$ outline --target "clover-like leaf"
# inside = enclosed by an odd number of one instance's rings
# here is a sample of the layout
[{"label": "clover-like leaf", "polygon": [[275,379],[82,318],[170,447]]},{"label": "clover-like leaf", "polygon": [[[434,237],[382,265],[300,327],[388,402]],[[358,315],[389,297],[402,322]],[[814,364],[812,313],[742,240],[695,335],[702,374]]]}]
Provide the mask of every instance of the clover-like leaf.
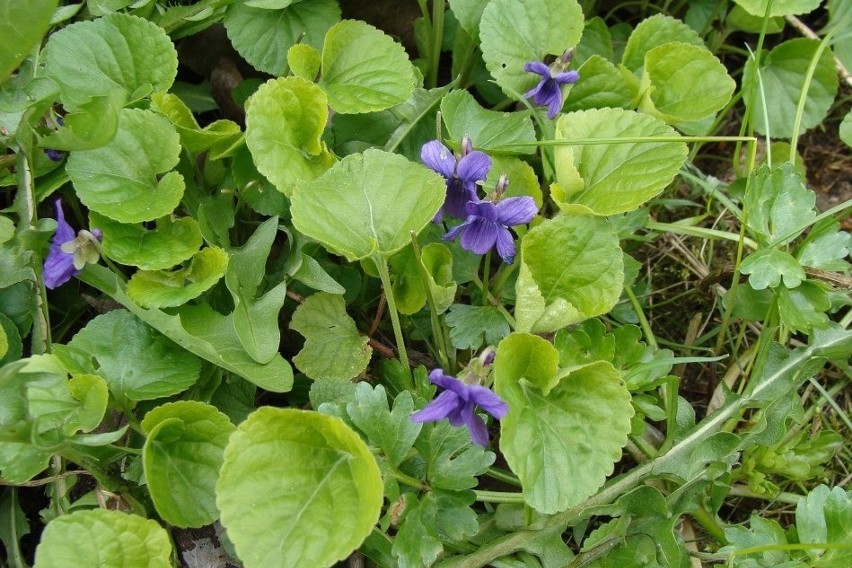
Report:
[{"label": "clover-like leaf", "polygon": [[80,199],[89,209],[122,223],[136,223],[153,220],[171,213],[180,201],[185,187],[183,176],[172,170],[178,163],[181,149],[178,134],[167,120],[154,112],[136,109],[123,109],[120,114],[118,129],[113,139],[107,144],[96,149],[72,152],[67,161],[66,169]]},{"label": "clover-like leaf", "polygon": [[230,437],[216,490],[221,520],[246,568],[262,568],[273,564],[277,566],[329,566],[344,558],[361,544],[378,520],[383,498],[382,480],[375,459],[359,436],[340,419],[308,411],[264,407],[252,413]]},{"label": "clover-like leaf", "polygon": [[194,254],[189,266],[171,271],[139,271],[133,275],[127,285],[127,293],[139,306],[159,308],[179,306],[200,295],[214,285],[225,273],[228,262],[228,254],[216,247],[207,247]]},{"label": "clover-like leaf", "polygon": [[295,227],[301,232],[319,241],[332,252],[343,255],[350,261],[366,258],[376,252],[386,257],[401,249],[410,242],[410,232],[418,233],[432,220],[444,201],[446,190],[445,180],[438,174],[419,164],[410,162],[401,156],[371,149],[363,153],[347,156],[319,178],[307,184],[293,195],[291,210]]},{"label": "clover-like leaf", "polygon": [[149,229],[140,224],[129,224],[119,223],[97,213],[90,211],[90,227],[100,229],[103,234],[102,246],[105,254],[112,259],[122,264],[136,266],[144,270],[159,270],[169,268],[192,257],[202,244],[202,236],[197,222],[191,217],[176,219],[169,216],[157,219],[155,229]]},{"label": "clover-like leaf", "polygon": [[788,288],[796,288],[805,278],[805,272],[797,260],[790,254],[776,248],[767,248],[756,251],[744,259],[741,266],[741,273],[749,275],[749,284],[756,290],[762,290],[768,287],[776,287],[780,285],[783,277],[784,286]]},{"label": "clover-like leaf", "polygon": [[328,96],[329,105],[336,111],[342,113],[362,113],[382,110],[404,102],[411,94],[415,85],[414,72],[403,47],[389,36],[369,24],[355,20],[345,20],[331,27],[326,35],[322,55],[321,79],[319,85]]},{"label": "clover-like leaf", "polygon": [[177,54],[172,42],[162,28],[142,18],[122,13],[114,13],[102,18],[74,23],[51,35],[45,50],[45,74],[59,85],[64,106],[72,111],[92,97],[105,94],[105,88],[117,91],[125,104],[147,96],[153,92],[167,91],[174,81],[177,71]]},{"label": "clover-like leaf", "polygon": [[406,458],[420,432],[422,425],[411,420],[411,415],[414,410],[414,403],[410,392],[404,391],[398,395],[394,401],[392,411],[389,407],[387,395],[383,386],[378,385],[374,388],[365,382],[359,382],[355,388],[354,401],[347,404],[346,411],[355,427],[365,434],[372,445],[381,449],[390,464],[396,468]]},{"label": "clover-like leaf", "polygon": [[147,436],[143,448],[143,464],[147,486],[158,513],[169,524],[183,528],[204,526],[215,521],[219,516],[215,501],[215,487],[228,439],[235,428],[228,418],[214,407],[197,401],[179,401],[158,406],[146,414],[141,425]]},{"label": "clover-like leaf", "polygon": [[450,307],[444,321],[449,329],[449,337],[454,347],[458,349],[479,349],[483,344],[488,345],[496,344],[511,331],[510,324],[502,312],[494,306],[474,306],[463,304],[455,304]]},{"label": "clover-like leaf", "polygon": [[129,567],[168,568],[171,564],[172,545],[169,535],[157,522],[140,516],[107,509],[79,510],[60,516],[49,522],[36,549],[35,564],[41,568],[66,568],[70,566],[96,566],[100,568],[125,568]]}]

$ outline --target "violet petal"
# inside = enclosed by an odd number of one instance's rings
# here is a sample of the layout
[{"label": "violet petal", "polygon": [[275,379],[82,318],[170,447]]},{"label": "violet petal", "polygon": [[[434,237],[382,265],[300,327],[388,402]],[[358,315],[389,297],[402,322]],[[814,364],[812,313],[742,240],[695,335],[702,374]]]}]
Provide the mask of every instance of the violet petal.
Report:
[{"label": "violet petal", "polygon": [[524,70],[528,72],[532,72],[537,74],[545,78],[551,78],[551,70],[547,65],[540,61],[535,61],[524,64]]},{"label": "violet petal", "polygon": [[480,417],[475,414],[473,404],[465,405],[465,406],[461,413],[465,424],[470,432],[473,442],[483,446],[487,446],[488,440],[488,434],[486,425]]},{"label": "violet petal", "polygon": [[513,237],[509,230],[504,227],[499,227],[496,241],[497,251],[502,260],[507,264],[512,264],[516,253],[516,250]]},{"label": "violet petal", "polygon": [[461,236],[461,246],[466,250],[481,255],[490,251],[495,244],[498,233],[498,228],[496,224],[480,218],[477,218],[468,225]]},{"label": "violet petal", "polygon": [[448,417],[457,409],[461,402],[459,396],[454,392],[450,390],[443,390],[437,397],[421,410],[412,414],[411,419],[415,422],[423,422],[438,421]]},{"label": "violet petal", "polygon": [[445,178],[450,179],[454,177],[456,166],[456,160],[452,152],[438,140],[433,140],[424,144],[421,149],[421,161],[429,168],[441,174]]},{"label": "violet petal", "polygon": [[473,151],[461,158],[458,163],[456,171],[459,179],[464,183],[466,187],[475,184],[475,182],[485,180],[492,166],[491,158],[485,153],[478,151]]},{"label": "violet petal", "polygon": [[502,224],[508,226],[514,226],[528,223],[534,218],[538,211],[538,209],[533,198],[529,196],[521,196],[507,198],[500,201],[495,205],[499,215],[497,221]]},{"label": "violet petal", "polygon": [[469,387],[470,399],[477,405],[497,419],[504,417],[508,411],[508,405],[495,393],[488,388],[477,385],[473,385]]}]

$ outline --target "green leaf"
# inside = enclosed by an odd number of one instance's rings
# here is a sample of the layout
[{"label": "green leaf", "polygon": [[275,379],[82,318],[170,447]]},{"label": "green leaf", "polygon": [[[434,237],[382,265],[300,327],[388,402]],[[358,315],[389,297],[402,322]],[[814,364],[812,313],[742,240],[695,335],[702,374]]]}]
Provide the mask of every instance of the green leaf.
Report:
[{"label": "green leaf", "polygon": [[610,62],[614,62],[615,59],[613,45],[612,36],[606,23],[601,17],[595,17],[586,20],[580,41],[574,51],[573,61],[575,65],[582,66],[591,56],[596,55]]},{"label": "green leaf", "polygon": [[[750,528],[739,526],[725,528],[725,538],[731,544],[722,548],[720,552],[736,553],[737,563],[734,565],[744,568],[757,568],[762,567],[769,568],[779,566],[789,566],[790,558],[787,548],[788,542],[783,530],[777,522],[771,519],[764,519],[754,514],[749,521]],[[750,554],[742,554],[738,551],[755,548],[758,550]]]},{"label": "green leaf", "polygon": [[655,48],[673,42],[701,47],[705,46],[697,32],[681,21],[662,14],[657,14],[641,21],[630,35],[622,57],[622,64],[633,72],[639,72],[646,63],[646,54]]},{"label": "green leaf", "polygon": [[47,525],[36,548],[35,563],[39,568],[66,568],[70,566],[88,566],[102,568],[125,568],[130,567],[169,568],[172,546],[168,533],[155,521],[138,516],[105,509],[80,510],[58,517]]},{"label": "green leaf", "polygon": [[105,89],[117,91],[125,105],[157,92],[166,92],[174,81],[177,71],[177,54],[172,42],[161,27],[142,18],[125,14],[115,13],[98,19],[74,23],[51,35],[45,50],[45,74],[59,85],[64,106],[72,111],[92,97],[105,94]]},{"label": "green leaf", "polygon": [[553,332],[565,326],[609,311],[616,303],[621,294],[623,279],[623,258],[617,236],[607,220],[598,217],[560,215],[533,228],[524,237],[521,244],[521,269],[515,288],[517,299],[515,313],[517,330],[535,333]]},{"label": "green leaf", "polygon": [[320,292],[309,297],[294,312],[290,326],[294,330],[305,336],[305,347],[292,359],[296,366],[309,377],[313,379],[330,378],[340,380],[349,380],[363,372],[370,360],[372,350],[368,345],[369,337],[360,335],[354,321],[346,313],[344,299],[340,296]]},{"label": "green leaf", "polygon": [[[519,340],[513,334],[498,346],[495,362],[495,391],[509,404],[509,412],[501,421],[500,448],[513,471],[517,474],[523,486],[525,502],[540,512],[549,514],[565,510],[583,501],[598,490],[621,456],[621,448],[626,444],[633,412],[628,391],[619,374],[611,364],[601,361],[570,370],[563,370],[558,378],[546,377],[546,369],[536,364],[529,380],[526,375],[530,370],[529,366],[516,364],[517,358],[532,361],[541,348],[529,340]],[[552,387],[546,395],[539,388],[544,383]]]},{"label": "green leaf", "polygon": [[525,63],[543,60],[546,55],[561,55],[564,51],[577,45],[582,34],[584,21],[581,6],[574,0],[529,0],[522,2],[511,0],[492,0],[483,11],[480,27],[482,57],[488,70],[507,95],[513,97],[523,93],[536,86],[542,77],[524,70]]},{"label": "green leaf", "polygon": [[827,292],[818,284],[809,281],[805,281],[793,289],[782,286],[777,289],[779,314],[783,323],[793,330],[810,333],[814,327],[822,328],[827,326],[829,319],[825,312],[831,308],[831,300]]},{"label": "green leaf", "polygon": [[3,337],[3,349],[0,349],[0,366],[20,359],[23,352],[23,343],[20,333],[15,324],[11,319],[0,311],[0,333]]},{"label": "green leaf", "polygon": [[184,178],[178,173],[171,170],[178,164],[181,147],[178,136],[171,124],[163,117],[150,111],[135,109],[125,109],[120,112],[119,126],[114,138],[106,145],[91,150],[72,152],[67,161],[66,170],[83,204],[94,211],[122,223],[135,223],[153,220],[171,213],[180,201],[184,191]]},{"label": "green leaf", "polygon": [[849,263],[845,260],[852,248],[852,234],[846,231],[842,231],[838,223],[831,221],[815,226],[809,234],[806,242],[797,252],[799,262],[804,266],[834,271],[843,272],[849,269]]},{"label": "green leaf", "polygon": [[[657,142],[649,141],[612,144],[574,145],[561,145],[554,148],[557,187],[553,187],[553,198],[562,209],[567,203],[583,205],[599,215],[610,215],[632,210],[661,192],[673,179],[686,159],[687,148],[685,143],[674,141]],[[574,112],[563,115],[557,122],[556,140],[582,140],[600,138],[662,137],[678,137],[673,129],[654,117],[626,110],[606,108]]]},{"label": "green leaf", "polygon": [[513,333],[500,342],[500,351],[506,354],[500,371],[509,377],[513,377],[517,380],[523,379],[532,386],[540,390],[546,397],[562,378],[558,373],[560,362],[560,354],[553,345],[541,337],[524,333]]},{"label": "green leaf", "polygon": [[329,116],[326,96],[321,89],[312,83],[295,77],[267,81],[249,100],[246,115],[246,141],[259,172],[265,176],[283,193],[289,197],[306,182],[315,178],[331,166],[334,160],[324,147],[320,139]]},{"label": "green leaf", "polygon": [[320,86],[328,96],[329,105],[336,111],[342,113],[360,113],[382,110],[404,102],[411,94],[415,85],[414,72],[403,47],[378,29],[358,20],[344,20],[328,29],[322,54],[322,68]]},{"label": "green leaf", "polygon": [[221,512],[221,521],[246,568],[259,568],[269,566],[328,566],[344,558],[360,545],[378,520],[383,498],[382,482],[377,464],[364,441],[338,418],[307,411],[266,407],[256,411],[240,425],[229,441],[217,488],[217,504]]},{"label": "green leaf", "polygon": [[287,61],[293,75],[308,81],[312,82],[316,80],[320,71],[321,63],[321,54],[310,45],[299,43],[290,47],[287,54]]},{"label": "green leaf", "polygon": [[133,275],[127,285],[127,293],[133,301],[146,308],[158,308],[179,306],[200,295],[219,281],[226,272],[229,258],[227,253],[216,247],[207,247],[194,254],[189,266],[172,271],[139,271]]},{"label": "green leaf", "polygon": [[741,273],[749,275],[749,284],[756,290],[762,290],[768,287],[774,288],[780,285],[783,277],[784,286],[788,288],[796,288],[805,278],[805,272],[797,260],[790,254],[776,248],[760,249],[746,257],[741,265]]},{"label": "green leaf", "polygon": [[[736,87],[734,80],[729,76],[724,65],[706,48],[682,43],[667,43],[652,49],[645,54],[643,82],[646,88],[639,108],[670,123],[697,121],[713,115],[728,103]],[[700,81],[696,81],[696,77],[701,77]]]},{"label": "green leaf", "polygon": [[431,425],[425,425],[424,429],[431,427],[427,436],[420,435],[415,446],[425,460],[425,477],[430,487],[456,491],[471,489],[478,484],[476,476],[482,475],[495,460],[495,454],[472,442],[466,429],[451,426],[447,420]]},{"label": "green leaf", "polygon": [[69,151],[93,149],[102,146],[107,143],[114,137],[118,127],[119,113],[115,103],[110,97],[102,96],[97,96],[83,103],[73,112],[66,114],[63,119],[63,125],[57,130],[39,139],[39,145],[46,148]]},{"label": "green leaf", "polygon": [[391,465],[397,467],[407,456],[420,432],[422,424],[413,422],[410,417],[414,410],[414,403],[410,392],[406,391],[399,394],[394,401],[392,412],[389,408],[387,395],[383,386],[379,384],[374,388],[365,382],[361,382],[356,385],[353,402],[347,404],[346,410],[354,426],[364,433],[371,444],[381,450]]},{"label": "green leaf", "polygon": [[733,0],[740,6],[753,16],[764,17],[767,12],[767,8],[769,5],[769,10],[768,14],[770,17],[805,14],[811,12],[819,6],[821,0],[771,0],[771,7],[770,0]]},{"label": "green leaf", "polygon": [[232,315],[236,333],[247,353],[258,363],[265,364],[272,360],[279,351],[280,335],[278,316],[286,297],[286,282],[280,282],[262,295],[258,297],[258,290],[265,276],[266,262],[271,250],[277,232],[278,218],[272,217],[259,226],[244,246],[231,251],[225,278],[225,283],[231,293],[235,308]]},{"label": "green leaf", "polygon": [[216,506],[215,487],[228,439],[235,428],[228,418],[211,406],[197,401],[178,401],[157,407],[145,415],[141,425],[147,436],[143,449],[143,465],[148,488],[158,514],[169,524],[183,528],[198,527],[213,523],[220,516]]},{"label": "green leaf", "polygon": [[333,253],[343,255],[351,261],[367,258],[375,252],[387,257],[410,243],[410,232],[419,233],[432,219],[443,203],[446,191],[445,179],[422,165],[410,162],[401,156],[376,150],[367,150],[362,154],[349,155],[316,180],[308,184],[293,195],[291,210],[294,225],[300,232],[319,241]]},{"label": "green leaf", "polygon": [[[392,256],[389,262],[393,290],[399,312],[408,315],[417,314],[427,303],[427,292],[431,293],[438,314],[444,313],[453,302],[457,288],[452,272],[453,258],[450,249],[441,242],[427,242],[431,238],[441,234],[436,225],[423,231],[419,239],[422,247],[419,267],[412,246],[407,246]],[[423,246],[423,241],[428,243]]]},{"label": "green leaf", "polygon": [[789,162],[772,168],[765,164],[750,174],[744,198],[743,204],[747,212],[747,225],[757,236],[760,241],[768,245],[786,244],[794,240],[816,216],[815,205],[815,194],[806,188],[802,174]]},{"label": "green leaf", "polygon": [[230,5],[225,16],[224,23],[229,39],[240,55],[256,69],[277,76],[284,76],[288,71],[287,54],[290,47],[297,43],[304,43],[318,50],[322,49],[324,37],[330,28],[340,20],[340,8],[335,0],[311,0],[290,4],[282,9],[274,10],[251,7],[243,2],[235,2]]},{"label": "green leaf", "polygon": [[460,25],[473,39],[478,39],[480,22],[484,9],[491,0],[449,0],[449,5]]},{"label": "green leaf", "polygon": [[608,107],[615,107],[628,108],[634,106],[639,93],[639,81],[631,72],[622,66],[617,67],[609,61],[598,55],[591,55],[578,70],[582,79],[573,85],[567,96],[564,106],[564,111],[581,110]]},{"label": "green leaf", "polygon": [[160,270],[172,267],[192,257],[202,245],[202,236],[197,222],[191,216],[178,219],[168,216],[156,220],[156,228],[150,230],[141,224],[135,225],[119,223],[97,213],[90,212],[90,227],[100,229],[103,234],[102,247],[105,254],[113,260],[121,264],[135,266],[145,270]]},{"label": "green leaf", "polygon": [[404,496],[405,509],[404,515],[394,540],[392,551],[393,555],[401,567],[430,566],[436,561],[439,555],[443,550],[443,545],[437,533],[435,519],[437,512],[434,500],[428,499],[429,493],[423,500],[418,500],[416,496],[409,493]]},{"label": "green leaf", "polygon": [[[792,118],[796,115],[798,103],[809,67],[820,46],[820,41],[800,38],[782,43],[762,58],[759,71],[763,86],[762,95],[758,86],[753,59],[749,59],[744,67],[743,94],[745,103],[751,114],[755,129],[760,133],[776,138],[790,138],[794,135]],[[830,49],[825,49],[818,59],[808,92],[801,123],[801,132],[819,125],[830,109],[838,90],[838,80],[833,58]],[[768,124],[764,119],[764,111],[768,118]],[[763,97],[767,100],[764,108]]]},{"label": "green leaf", "polygon": [[31,48],[37,44],[49,28],[52,15],[57,6],[57,0],[36,0],[25,2],[19,2],[12,0],[4,0],[0,5],[0,82],[4,81],[30,52]]},{"label": "green leaf", "polygon": [[[487,152],[508,152],[520,154],[531,154],[536,151],[533,144],[536,140],[535,132],[528,111],[507,113],[483,109],[467,90],[457,90],[445,96],[441,103],[441,112],[452,144],[458,145],[464,136],[469,136],[474,148]],[[514,147],[519,144],[528,146]]]},{"label": "green leaf", "polygon": [[[759,16],[755,16],[750,14],[740,6],[735,5],[729,12],[725,20],[726,24],[735,30],[753,33],[760,33],[764,26],[764,20],[763,13]],[[780,33],[783,30],[786,23],[783,16],[769,17],[766,26],[766,34],[772,34]]]},{"label": "green leaf", "polygon": [[833,36],[831,46],[835,56],[847,69],[852,68],[852,28],[849,27],[852,22],[852,3],[848,0],[828,0],[827,5],[829,16],[829,24],[826,28],[836,28],[836,32]]},{"label": "green leaf", "polygon": [[172,93],[155,93],[152,98],[151,108],[166,117],[175,127],[180,136],[182,144],[193,156],[208,151],[208,158],[214,160],[231,155],[242,142],[242,132],[239,125],[229,120],[217,120],[209,124],[202,129],[197,123],[191,111],[178,96]]},{"label": "green leaf", "polygon": [[848,111],[844,117],[839,127],[839,136],[842,141],[848,146],[852,147],[852,111]]},{"label": "green leaf", "polygon": [[149,400],[176,394],[190,387],[198,378],[201,368],[200,361],[195,357],[126,311],[115,310],[93,319],[73,337],[67,346],[85,355],[85,364],[80,371],[102,376],[115,396],[132,400]]},{"label": "green leaf", "polygon": [[445,322],[449,329],[449,335],[451,342],[455,348],[477,350],[483,345],[494,345],[511,332],[510,324],[503,313],[494,306],[477,306],[462,304],[453,304],[445,317]]},{"label": "green leaf", "polygon": [[21,507],[17,491],[4,491],[0,496],[0,539],[7,552],[7,559],[12,560],[16,550],[21,550],[20,540],[31,532],[30,526],[26,514]]}]

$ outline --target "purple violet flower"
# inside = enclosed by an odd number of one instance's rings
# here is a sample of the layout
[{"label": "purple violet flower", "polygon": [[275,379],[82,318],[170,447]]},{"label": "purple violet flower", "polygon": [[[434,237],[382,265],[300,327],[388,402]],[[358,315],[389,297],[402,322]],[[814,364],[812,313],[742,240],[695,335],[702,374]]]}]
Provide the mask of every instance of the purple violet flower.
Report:
[{"label": "purple violet flower", "polygon": [[54,162],[58,162],[62,160],[64,156],[64,152],[58,150],[50,149],[45,149],[44,152],[49,159]]},{"label": "purple violet flower", "polygon": [[473,151],[469,138],[465,138],[462,142],[462,157],[456,158],[450,150],[438,140],[432,140],[423,145],[421,152],[421,160],[426,166],[440,174],[446,179],[447,191],[445,202],[442,208],[435,217],[434,222],[442,222],[444,214],[459,218],[465,217],[465,207],[468,201],[474,201],[478,199],[476,187],[477,182],[484,181],[492,165],[490,157],[481,151]]},{"label": "purple violet flower", "polygon": [[459,236],[462,248],[479,255],[485,254],[496,245],[498,254],[506,264],[512,264],[515,254],[514,238],[507,227],[529,223],[539,210],[531,196],[505,198],[495,203],[491,201],[469,202],[466,207],[467,219],[462,223],[454,227],[443,236],[443,240],[452,240]]},{"label": "purple violet flower", "polygon": [[474,442],[485,447],[488,442],[488,435],[486,426],[483,420],[475,414],[475,407],[479,406],[496,419],[501,419],[508,411],[508,405],[496,394],[488,388],[480,385],[469,385],[454,377],[444,374],[443,369],[435,369],[428,374],[430,381],[444,390],[431,402],[421,410],[412,415],[412,421],[417,422],[426,422],[439,421],[445,418],[449,419],[451,425],[456,426],[466,425]]},{"label": "purple violet flower", "polygon": [[73,228],[66,222],[62,206],[61,199],[55,200],[57,227],[52,239],[48,256],[44,261],[43,272],[45,286],[50,289],[54,289],[62,285],[81,272],[85,264],[97,262],[99,255],[97,244],[102,239],[102,233],[98,228],[92,231],[82,230],[75,235]]},{"label": "purple violet flower", "polygon": [[[542,77],[538,85],[523,95],[525,99],[530,97],[536,105],[548,106],[548,119],[554,119],[561,109],[563,104],[561,86],[565,84],[572,84],[578,81],[580,77],[577,71],[557,71],[543,63],[538,61],[525,64],[524,70],[538,74]],[[558,68],[564,69],[570,61],[570,53],[557,60],[555,64]]]}]

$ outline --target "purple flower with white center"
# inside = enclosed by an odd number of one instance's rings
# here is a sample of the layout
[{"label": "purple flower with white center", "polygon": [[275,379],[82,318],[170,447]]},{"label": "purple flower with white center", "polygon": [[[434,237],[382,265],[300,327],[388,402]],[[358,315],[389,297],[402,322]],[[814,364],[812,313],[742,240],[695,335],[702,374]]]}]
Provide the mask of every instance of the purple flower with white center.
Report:
[{"label": "purple flower with white center", "polygon": [[570,54],[564,55],[553,65],[563,70],[559,71],[538,61],[525,64],[524,70],[538,74],[542,78],[536,87],[524,94],[524,98],[531,98],[536,105],[548,106],[548,118],[553,119],[560,111],[563,105],[561,86],[567,84],[574,84],[580,77],[577,71],[564,71],[570,61]]},{"label": "purple flower with white center", "polygon": [[480,385],[470,385],[454,377],[444,374],[443,369],[435,369],[429,374],[429,378],[432,383],[444,389],[434,400],[421,410],[412,415],[412,421],[417,422],[427,422],[438,421],[448,417],[451,425],[456,426],[466,425],[474,442],[485,447],[488,442],[487,428],[483,420],[475,414],[475,407],[479,406],[496,419],[501,419],[508,411],[508,405],[496,394],[488,388]]},{"label": "purple flower with white center", "polygon": [[444,145],[438,140],[432,140],[423,145],[421,152],[421,160],[426,166],[440,174],[446,179],[447,192],[445,201],[442,208],[435,217],[434,222],[441,222],[444,214],[459,218],[465,217],[466,202],[478,200],[476,183],[484,181],[492,165],[491,160],[485,153],[478,151],[473,151],[469,139],[465,138],[462,143],[462,156],[458,158]]},{"label": "purple flower with white center", "polygon": [[467,219],[443,236],[443,240],[452,240],[460,236],[461,248],[480,255],[485,254],[496,245],[498,254],[506,264],[512,264],[515,254],[514,239],[508,227],[529,223],[539,210],[531,196],[504,198],[496,203],[489,201],[469,202],[466,207]]},{"label": "purple flower with white center", "polygon": [[82,230],[76,234],[71,226],[66,222],[62,206],[61,199],[55,200],[57,227],[52,239],[48,256],[44,261],[43,270],[44,283],[47,288],[52,289],[59,287],[81,272],[86,263],[96,263],[99,258],[98,243],[102,237],[102,233],[98,228],[92,231]]}]

